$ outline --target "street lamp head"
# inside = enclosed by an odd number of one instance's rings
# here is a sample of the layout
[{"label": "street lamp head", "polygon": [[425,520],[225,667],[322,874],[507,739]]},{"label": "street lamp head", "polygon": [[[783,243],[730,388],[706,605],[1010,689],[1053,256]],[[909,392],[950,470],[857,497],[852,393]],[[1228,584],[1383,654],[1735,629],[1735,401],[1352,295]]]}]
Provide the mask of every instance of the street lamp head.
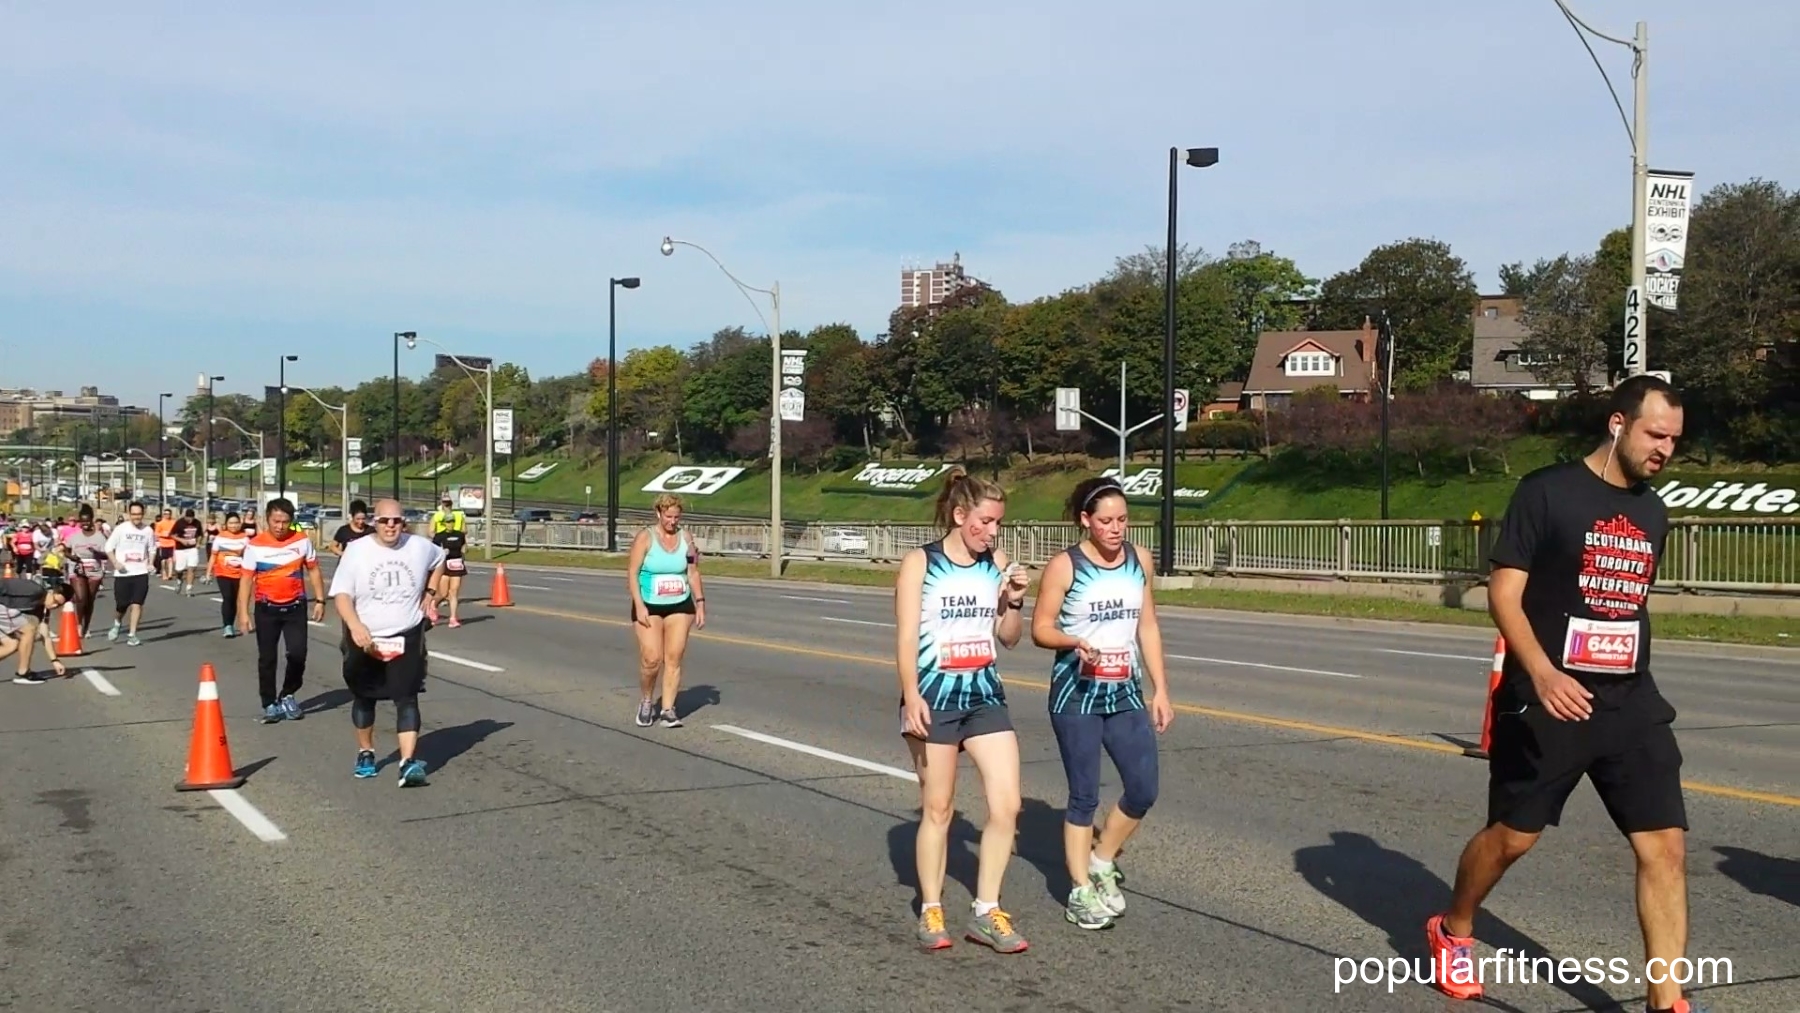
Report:
[{"label": "street lamp head", "polygon": [[415,332],[406,332],[404,335],[407,347],[410,351],[416,349],[417,345],[417,337]]},{"label": "street lamp head", "polygon": [[627,277],[629,278],[614,279],[614,284],[627,289],[636,289],[640,287],[641,279],[636,277]]},{"label": "street lamp head", "polygon": [[300,356],[292,354],[284,356],[286,361],[291,362],[298,361],[299,357]]},{"label": "street lamp head", "polygon": [[290,393],[290,387],[286,385],[279,386],[279,391],[284,395]]},{"label": "street lamp head", "polygon": [[674,241],[669,237],[665,237],[662,242],[660,247],[661,251],[664,256],[671,256],[674,251]]},{"label": "street lamp head", "polygon": [[1215,165],[1219,159],[1219,149],[1215,147],[1209,148],[1191,148],[1186,150],[1186,162],[1190,167],[1203,168]]}]

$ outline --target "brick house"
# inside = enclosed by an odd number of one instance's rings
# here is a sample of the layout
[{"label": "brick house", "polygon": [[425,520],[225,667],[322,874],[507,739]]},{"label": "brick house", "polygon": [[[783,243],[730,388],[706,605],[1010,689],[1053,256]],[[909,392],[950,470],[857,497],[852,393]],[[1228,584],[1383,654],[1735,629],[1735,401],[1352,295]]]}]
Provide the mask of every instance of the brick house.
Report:
[{"label": "brick house", "polygon": [[1373,400],[1377,374],[1376,354],[1377,332],[1367,319],[1360,330],[1263,332],[1259,337],[1249,376],[1243,387],[1240,404],[1244,410],[1282,410],[1295,395],[1323,387],[1335,390],[1341,397],[1362,401]]}]

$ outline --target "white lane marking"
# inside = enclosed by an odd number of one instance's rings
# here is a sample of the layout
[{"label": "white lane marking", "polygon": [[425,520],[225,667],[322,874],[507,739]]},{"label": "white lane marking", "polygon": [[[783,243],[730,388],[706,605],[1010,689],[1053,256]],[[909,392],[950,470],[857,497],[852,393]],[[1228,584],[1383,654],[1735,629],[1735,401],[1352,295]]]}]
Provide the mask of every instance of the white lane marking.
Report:
[{"label": "white lane marking", "polygon": [[121,691],[102,675],[98,670],[88,669],[83,672],[84,677],[93,687],[104,695],[113,696],[121,696]]},{"label": "white lane marking", "polygon": [[177,590],[180,586],[176,584],[169,584],[165,583],[160,585],[161,588],[167,590]]},{"label": "white lane marking", "polygon": [[217,603],[223,603],[223,597],[218,595],[214,595],[210,597],[210,601]]},{"label": "white lane marking", "polygon": [[895,624],[891,623],[825,616],[819,617],[822,621],[891,628],[894,628]]},{"label": "white lane marking", "polygon": [[555,589],[546,586],[518,583],[513,583],[509,586],[522,589],[551,591]]},{"label": "white lane marking", "polygon": [[544,574],[540,575],[545,579],[562,582],[578,582],[576,578]]},{"label": "white lane marking", "polygon": [[784,594],[780,597],[790,600],[840,604],[853,604],[851,601],[843,599]]},{"label": "white lane marking", "polygon": [[1489,657],[1430,652],[1412,651],[1393,649],[1376,649],[1380,653],[1437,659],[1471,661],[1490,661]]},{"label": "white lane marking", "polygon": [[493,673],[501,673],[506,670],[503,668],[433,650],[427,651],[428,657],[447,662],[461,665],[478,670]]},{"label": "white lane marking", "polygon": [[1166,654],[1167,658],[1171,659],[1223,665],[1249,667],[1269,670],[1321,675],[1353,679],[1361,679],[1361,675],[1337,671],[1306,668],[1238,660],[1171,654]]},{"label": "white lane marking", "polygon": [[236,789],[213,789],[207,793],[262,841],[271,843],[286,840],[287,835],[250,802],[242,797]]},{"label": "white lane marking", "polygon": [[322,628],[327,626],[327,623],[323,621],[318,621],[308,620],[308,625]]},{"label": "white lane marking", "polygon": [[783,748],[867,770],[914,782],[918,780],[915,772],[878,763],[731,725],[711,725],[714,729]]}]

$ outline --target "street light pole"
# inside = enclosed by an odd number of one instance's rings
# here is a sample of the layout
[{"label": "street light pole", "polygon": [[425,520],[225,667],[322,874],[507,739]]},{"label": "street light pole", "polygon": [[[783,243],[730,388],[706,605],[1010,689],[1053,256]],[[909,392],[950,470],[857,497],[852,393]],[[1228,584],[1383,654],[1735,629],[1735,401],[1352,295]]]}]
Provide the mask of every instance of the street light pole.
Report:
[{"label": "street light pole", "polygon": [[[335,413],[340,429],[340,494],[344,521],[350,518],[348,471],[349,456],[348,451],[348,401],[343,405],[332,405],[323,400],[315,391],[305,387],[296,387],[295,389],[305,393],[329,413]],[[321,491],[323,499],[323,485]]]},{"label": "street light pole", "polygon": [[607,472],[607,543],[609,552],[617,552],[617,526],[619,510],[619,451],[616,375],[617,371],[616,342],[616,293],[618,288],[637,289],[642,282],[636,277],[609,279],[609,329],[607,393],[608,399]]},{"label": "street light pole", "polygon": [[[486,442],[483,499],[484,558],[489,561],[493,559],[494,539],[494,485],[493,466],[494,440],[493,363],[490,358],[481,370],[485,378],[484,398]],[[442,345],[427,338],[419,338],[415,332],[406,332],[396,337],[404,337],[410,350],[422,341],[442,350],[445,356],[473,379],[475,372],[469,365]],[[396,488],[400,480],[396,477]]]},{"label": "street light pole", "polygon": [[158,403],[159,426],[158,431],[158,449],[159,477],[158,503],[159,511],[167,508],[166,429],[166,422],[164,406],[167,399],[172,397],[173,393],[160,393]]},{"label": "street light pole", "polygon": [[206,390],[207,403],[205,433],[205,444],[203,448],[202,489],[203,513],[210,518],[211,481],[210,474],[210,450],[214,440],[213,425],[213,417],[215,409],[215,384],[225,380],[225,376],[209,375],[207,379]]},{"label": "street light pole", "polygon": [[[780,282],[773,282],[770,289],[762,289],[747,285],[730,272],[716,256],[699,244],[665,237],[661,245],[662,254],[671,257],[677,245],[692,247],[707,256],[737,287],[769,330],[771,347],[770,496],[770,543],[771,577],[781,577],[785,542],[781,513],[782,478],[781,420],[779,410],[781,375]],[[761,309],[750,296],[751,291],[770,296],[772,304],[773,326],[762,315]]]},{"label": "street light pole", "polygon": [[1219,148],[1182,148],[1170,147],[1169,164],[1165,287],[1165,323],[1163,357],[1164,385],[1164,419],[1159,547],[1159,569],[1164,577],[1175,574],[1175,492],[1176,356],[1177,241],[1178,172],[1182,162],[1197,168],[1210,167],[1218,162]]},{"label": "street light pole", "polygon": [[407,342],[409,348],[414,347],[417,339],[416,331],[394,332],[392,388],[392,423],[391,427],[392,447],[389,465],[393,468],[392,489],[392,497],[398,502],[401,497],[401,479],[399,458],[400,452],[400,418],[401,406],[400,383],[400,344],[403,339]]},{"label": "street light pole", "polygon": [[285,439],[285,367],[288,362],[298,361],[299,355],[284,355],[279,360],[277,439],[277,497],[286,498],[287,489],[286,480],[286,469],[288,450]]}]

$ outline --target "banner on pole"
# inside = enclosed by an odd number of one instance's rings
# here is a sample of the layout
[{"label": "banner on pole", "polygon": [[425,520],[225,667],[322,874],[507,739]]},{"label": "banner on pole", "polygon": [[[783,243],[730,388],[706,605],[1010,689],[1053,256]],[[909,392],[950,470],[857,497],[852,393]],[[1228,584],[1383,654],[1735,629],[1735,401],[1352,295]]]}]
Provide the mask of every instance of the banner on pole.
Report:
[{"label": "banner on pole", "polygon": [[1646,272],[1643,296],[1649,304],[1667,311],[1676,311],[1689,227],[1694,173],[1651,169],[1647,175],[1645,198],[1645,242]]}]

